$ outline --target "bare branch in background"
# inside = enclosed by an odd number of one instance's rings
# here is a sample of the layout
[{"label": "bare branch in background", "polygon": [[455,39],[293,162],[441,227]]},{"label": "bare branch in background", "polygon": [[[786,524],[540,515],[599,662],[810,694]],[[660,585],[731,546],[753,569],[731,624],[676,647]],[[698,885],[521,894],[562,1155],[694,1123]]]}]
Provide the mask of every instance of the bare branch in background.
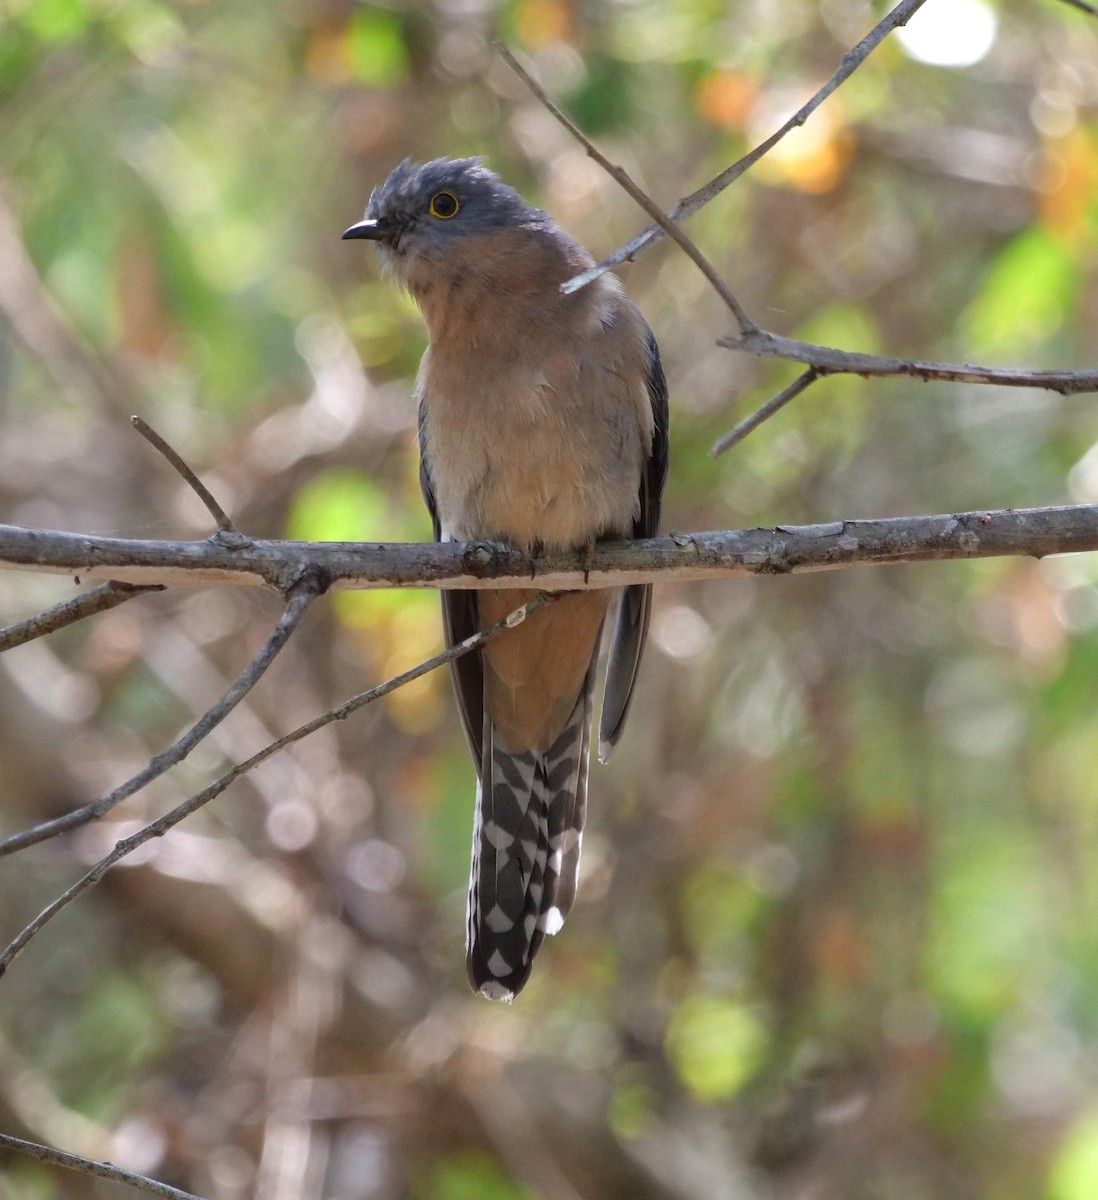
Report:
[{"label": "bare branch in background", "polygon": [[212,494],[174,448],[170,446],[162,436],[154,430],[140,416],[131,416],[131,424],[148,442],[164,456],[196,494],[213,518],[221,532],[235,535],[239,537],[243,536]]},{"label": "bare branch in background", "polygon": [[[852,49],[843,55],[839,69],[792,117],[773,134],[701,188],[681,200],[664,219],[674,225],[692,215],[730,185],[796,127],[803,125],[817,108],[851,75],[890,32],[906,24],[926,0],[904,0],[892,10]],[[562,285],[562,291],[569,293],[576,291],[613,267],[633,259],[638,252],[660,238],[668,230],[662,221],[647,229],[592,268]]]},{"label": "bare branch in background", "polygon": [[111,609],[138,595],[164,590],[158,584],[136,585],[112,580],[86,593],[62,602],[47,610],[25,620],[0,629],[0,653],[49,634],[85,618]]},{"label": "bare branch in background", "polygon": [[1066,3],[1073,7],[1090,15],[1098,17],[1098,7],[1084,0],[1062,0]]},{"label": "bare branch in background", "polygon": [[928,381],[959,382],[1052,390],[1064,395],[1098,392],[1098,370],[1074,371],[1031,370],[964,364],[947,364],[844,351],[795,340],[759,330],[748,338],[721,338],[718,344],[726,348],[746,351],[764,356],[783,358],[808,364],[821,376],[832,374],[855,374],[865,376],[908,376]]},{"label": "bare branch in background", "polygon": [[65,815],[0,841],[0,858],[78,827],[99,818],[186,758],[256,685],[297,628],[311,604],[324,590],[315,572],[304,578],[301,584],[288,595],[286,607],[277,625],[258,653],[216,704],[206,711],[197,722],[171,746],[154,757],[145,768],[114,790],[93,802]]},{"label": "bare branch in background", "polygon": [[733,446],[824,375],[842,373],[869,375],[907,375],[929,380],[1046,388],[1066,394],[1098,390],[1098,372],[1023,371],[1008,368],[959,366],[851,353],[797,341],[758,328],[715,268],[676,223],[714,197],[763,156],[796,126],[804,123],[819,104],[857,68],[888,32],[906,23],[924,0],[908,0],[898,5],[856,47],[844,56],[841,68],[815,96],[776,133],[666,215],[622,168],[610,162],[513,56],[506,46],[497,42],[498,52],[552,116],[559,121],[618,184],[657,221],[657,225],[592,269],[562,285],[564,293],[574,291],[652,240],[661,231],[671,237],[698,267],[734,315],[741,329],[741,337],[720,339],[718,344],[726,348],[807,363],[810,369],[718,441],[711,453],[716,456]]},{"label": "bare branch in background", "polygon": [[[610,162],[593,143],[548,96],[546,92],[522,66],[503,43],[497,43],[497,49],[505,61],[549,112],[583,145],[589,155],[656,221],[658,225],[687,255],[698,267],[732,312],[745,336],[754,332],[756,327],[732,291],[693,242],[632,179],[624,169]],[[567,283],[561,289],[566,292],[570,289]]]},{"label": "bare branch in background", "polygon": [[129,380],[109,362],[98,356],[80,341],[43,282],[20,236],[18,219],[7,201],[8,188],[0,178],[0,313],[7,319],[18,338],[50,374],[64,393],[85,403],[93,403],[105,414],[115,416],[134,392]]},{"label": "bare branch in background", "polygon": [[73,1171],[126,1185],[140,1191],[171,1200],[202,1200],[202,1198],[139,1174],[119,1168],[108,1162],[100,1162],[0,1133],[0,1148],[27,1155],[46,1165],[62,1167]]},{"label": "bare branch in background", "polygon": [[742,440],[756,428],[778,412],[783,407],[813,384],[819,376],[819,371],[813,367],[806,371],[780,393],[773,397],[753,414],[739,423],[716,443],[710,452],[712,457],[716,457]]},{"label": "bare branch in background", "polygon": [[0,978],[37,933],[81,894],[99,882],[112,866],[154,838],[162,836],[177,824],[222,793],[236,780],[281,750],[335,721],[346,719],[361,708],[457,658],[477,650],[489,641],[521,623],[529,616],[555,599],[553,595],[541,593],[492,626],[380,685],[350,698],[341,705],[310,721],[268,745],[172,810],[116,844],[113,850],[30,922],[0,955]]},{"label": "bare branch in background", "polygon": [[726,348],[808,364],[811,368],[792,385],[720,439],[711,451],[714,456],[719,455],[772,415],[817,379],[836,374],[854,374],[862,376],[908,376],[926,381],[953,382],[1051,390],[1063,395],[1098,392],[1098,370],[1075,371],[1030,370],[962,364],[947,364],[850,352],[803,342],[760,330],[739,338],[721,338],[717,343]]}]

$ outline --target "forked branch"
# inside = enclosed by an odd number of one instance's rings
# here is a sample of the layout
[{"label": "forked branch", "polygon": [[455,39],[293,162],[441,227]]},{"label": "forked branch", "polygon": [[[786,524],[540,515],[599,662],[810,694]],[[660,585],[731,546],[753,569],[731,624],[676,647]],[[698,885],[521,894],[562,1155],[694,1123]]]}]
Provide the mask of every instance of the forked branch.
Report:
[{"label": "forked branch", "polygon": [[339,706],[295,729],[229,770],[212,783],[169,812],[116,844],[112,851],[31,921],[0,955],[0,978],[33,937],[80,895],[99,882],[112,866],[154,838],[162,836],[180,822],[224,792],[232,783],[281,750],[337,720],[344,720],[363,707],[457,658],[477,650],[489,641],[505,633],[554,599],[552,595],[541,593],[495,624],[451,647],[430,659],[376,687],[352,697]]},{"label": "forked branch", "polygon": [[815,381],[830,375],[851,374],[867,377],[905,376],[929,382],[954,382],[1049,390],[1066,396],[1098,391],[1098,370],[1064,371],[1032,370],[963,364],[952,364],[906,359],[845,351],[783,337],[760,329],[739,338],[722,338],[717,343],[726,348],[804,363],[810,367],[795,382],[718,440],[711,452],[714,458],[737,443]]},{"label": "forked branch", "polygon": [[[824,86],[780,128],[710,182],[679,202],[667,215],[622,168],[612,163],[559,107],[505,46],[497,46],[502,57],[551,115],[560,122],[617,183],[657,222],[597,265],[561,285],[565,294],[578,290],[610,268],[633,257],[664,234],[672,238],[700,270],[732,312],[740,328],[740,337],[720,339],[718,344],[726,348],[802,362],[810,369],[717,441],[711,452],[715,457],[737,443],[818,380],[829,374],[908,375],[926,380],[1043,388],[1066,394],[1098,391],[1098,371],[1035,371],[926,362],[852,353],[786,338],[758,327],[726,282],[679,224],[723,191],[797,127],[803,125],[824,100],[859,67],[889,32],[906,24],[926,0],[902,0],[842,60],[841,65]],[[1082,0],[1066,0],[1078,8],[1098,15],[1098,10]]]},{"label": "forked branch", "polygon": [[100,798],[71,812],[18,834],[0,840],[0,858],[98,819],[185,759],[228,715],[256,685],[297,628],[311,604],[325,590],[318,574],[313,572],[305,575],[300,583],[289,592],[285,609],[277,625],[260,650],[220,699],[172,745],[152,758],[148,765],[128,780]]},{"label": "forked branch", "polygon": [[[794,129],[803,125],[815,111],[865,60],[890,32],[906,24],[927,0],[902,0],[854,47],[843,55],[839,68],[819,90],[776,131],[702,187],[679,201],[666,217],[666,221],[677,224],[692,215],[729,186],[771,150]],[[634,258],[639,252],[661,238],[668,230],[663,220],[645,230],[593,267],[567,282],[561,289],[567,293],[578,290],[608,270]]]}]

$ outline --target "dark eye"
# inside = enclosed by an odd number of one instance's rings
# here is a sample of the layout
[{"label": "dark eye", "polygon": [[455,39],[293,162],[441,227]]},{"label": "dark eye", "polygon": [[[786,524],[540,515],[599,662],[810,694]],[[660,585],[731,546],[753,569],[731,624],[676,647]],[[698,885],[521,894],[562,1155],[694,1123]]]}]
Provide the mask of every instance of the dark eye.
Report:
[{"label": "dark eye", "polygon": [[431,199],[429,207],[430,214],[436,218],[447,219],[454,217],[459,211],[460,205],[456,196],[449,192],[443,191],[434,195]]}]

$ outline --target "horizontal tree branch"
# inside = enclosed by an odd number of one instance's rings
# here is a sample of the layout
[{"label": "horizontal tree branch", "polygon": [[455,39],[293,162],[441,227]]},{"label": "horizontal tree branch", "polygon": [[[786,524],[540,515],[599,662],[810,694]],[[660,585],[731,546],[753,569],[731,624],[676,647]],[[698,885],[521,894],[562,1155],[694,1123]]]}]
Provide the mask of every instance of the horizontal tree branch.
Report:
[{"label": "horizontal tree branch", "polygon": [[994,367],[970,364],[951,364],[851,352],[800,341],[761,330],[745,336],[720,338],[717,345],[730,349],[800,362],[813,368],[818,377],[834,374],[855,374],[865,376],[906,376],[928,381],[958,382],[1051,390],[1064,395],[1098,392],[1098,370],[1060,371]]},{"label": "horizontal tree branch", "polygon": [[197,1196],[139,1174],[119,1168],[108,1162],[100,1162],[0,1133],[0,1148],[26,1155],[48,1165],[61,1167],[87,1175],[127,1185],[132,1188],[170,1200],[202,1200]]},{"label": "horizontal tree branch", "polygon": [[718,339],[718,344],[724,348],[794,361],[808,365],[808,369],[791,384],[720,438],[710,452],[712,457],[718,456],[737,443],[818,380],[831,375],[852,374],[868,377],[906,376],[929,382],[954,382],[1049,390],[1066,395],[1098,392],[1098,370],[1060,371],[994,367],[969,364],[951,364],[846,351],[792,339],[756,327],[739,336]]},{"label": "horizontal tree branch", "polygon": [[1098,505],[1081,505],[887,518],[714,532],[682,533],[637,541],[599,543],[590,551],[555,551],[533,556],[497,543],[370,543],[263,540],[227,545],[218,534],[203,541],[157,541],[108,538],[0,525],[0,567],[123,580],[134,584],[194,587],[222,584],[272,587],[284,593],[309,574],[316,573],[322,587],[361,589],[408,587],[461,589],[537,587],[549,591],[612,587],[671,578],[680,581],[825,570],[861,565],[1014,555],[1032,556],[1098,550]]}]

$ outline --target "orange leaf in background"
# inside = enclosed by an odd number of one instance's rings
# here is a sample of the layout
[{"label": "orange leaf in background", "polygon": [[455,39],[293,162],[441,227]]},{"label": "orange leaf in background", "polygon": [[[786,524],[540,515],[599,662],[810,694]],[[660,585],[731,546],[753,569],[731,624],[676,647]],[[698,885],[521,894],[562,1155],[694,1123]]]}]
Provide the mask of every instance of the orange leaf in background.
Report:
[{"label": "orange leaf in background", "polygon": [[[832,95],[826,106],[816,111],[805,125],[789,132],[754,168],[757,177],[776,185],[792,187],[807,193],[822,194],[835,188],[840,182],[855,151],[854,137],[845,120],[839,98]],[[814,88],[795,91],[786,90],[761,97],[751,116],[749,138],[754,143],[762,141],[783,124]]]},{"label": "orange leaf in background", "polygon": [[[443,673],[439,672],[434,675],[425,675],[394,691],[387,697],[389,718],[400,731],[411,736],[428,733],[436,728],[442,721],[446,713],[446,707],[443,702],[444,694],[436,680]],[[450,699],[447,688],[446,701]]]},{"label": "orange leaf in background", "polygon": [[527,47],[536,48],[550,43],[570,40],[574,34],[569,5],[562,0],[520,0],[514,15],[514,27],[517,38]]},{"label": "orange leaf in background", "polygon": [[309,34],[305,56],[305,66],[310,77],[318,84],[324,87],[336,87],[346,84],[353,76],[353,66],[345,28],[328,25],[315,27]]},{"label": "orange leaf in background", "polygon": [[719,127],[734,131],[742,130],[758,93],[755,83],[742,73],[723,69],[715,69],[700,78],[695,87],[694,102],[699,115],[708,122]]},{"label": "orange leaf in background", "polygon": [[116,265],[115,276],[121,328],[120,343],[126,350],[148,358],[155,358],[165,351],[173,331],[160,296],[157,263],[150,242],[132,234],[122,245]]},{"label": "orange leaf in background", "polygon": [[1036,561],[1020,561],[1011,579],[1002,586],[1001,593],[1008,604],[1016,649],[1020,658],[1030,669],[1050,677],[1061,671],[1068,648],[1068,632],[1059,616],[1060,593],[1051,583],[1048,575]]},{"label": "orange leaf in background", "polygon": [[1085,233],[1088,213],[1098,182],[1098,165],[1094,140],[1084,129],[1077,126],[1063,136],[1048,140],[1039,188],[1039,220],[1041,225],[1051,232],[1069,238],[1078,237]]}]

